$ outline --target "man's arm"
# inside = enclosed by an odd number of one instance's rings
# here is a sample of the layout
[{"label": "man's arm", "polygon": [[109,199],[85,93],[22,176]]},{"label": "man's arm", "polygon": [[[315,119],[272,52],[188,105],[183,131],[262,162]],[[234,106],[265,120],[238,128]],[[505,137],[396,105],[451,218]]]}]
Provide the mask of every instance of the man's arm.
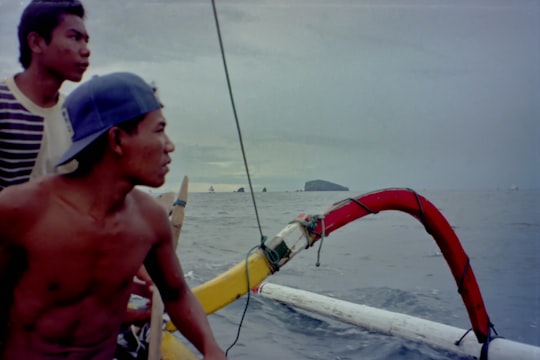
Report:
[{"label": "man's arm", "polygon": [[163,297],[165,308],[171,319],[179,331],[204,355],[204,359],[226,359],[225,355],[219,346],[214,337],[206,315],[198,300],[186,284],[183,290],[172,292],[176,294],[168,298]]},{"label": "man's arm", "polygon": [[168,219],[164,213],[163,221],[154,222],[157,230],[160,235],[160,239],[150,252],[145,261],[145,266],[154,282],[159,290],[167,312],[177,328],[203,355],[205,360],[222,360],[226,358],[214,337],[206,315],[201,305],[185,281],[184,274],[173,247],[172,237]]}]

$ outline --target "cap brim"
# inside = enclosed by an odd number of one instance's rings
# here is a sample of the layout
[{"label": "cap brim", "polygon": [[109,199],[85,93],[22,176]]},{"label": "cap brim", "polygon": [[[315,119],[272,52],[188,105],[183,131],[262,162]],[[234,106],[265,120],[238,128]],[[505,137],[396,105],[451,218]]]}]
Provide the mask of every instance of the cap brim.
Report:
[{"label": "cap brim", "polygon": [[74,142],[72,144],[60,158],[55,166],[57,167],[67,163],[74,158],[83,150],[101,135],[106,132],[110,128],[107,128],[101,131],[90,135],[84,138]]}]

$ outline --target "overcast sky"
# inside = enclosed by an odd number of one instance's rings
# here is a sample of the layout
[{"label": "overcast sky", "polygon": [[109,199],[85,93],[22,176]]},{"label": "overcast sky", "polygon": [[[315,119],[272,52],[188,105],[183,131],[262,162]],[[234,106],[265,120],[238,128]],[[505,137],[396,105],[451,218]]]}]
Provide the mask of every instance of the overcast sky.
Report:
[{"label": "overcast sky", "polygon": [[[324,179],[344,185],[355,191],[368,191],[388,187],[410,187],[416,189],[508,189],[514,184],[522,188],[540,188],[540,0],[400,0],[388,1],[216,0],[230,78],[247,160],[255,191],[292,191],[302,188],[307,180]],[[212,184],[217,191],[231,191],[248,184],[240,143],[230,99],[210,0],[206,1],[146,0],[86,0],[87,26],[90,35],[91,65],[83,80],[112,71],[132,71],[157,84],[169,124],[168,133],[177,146],[165,189],[177,190],[183,176],[190,176],[190,191],[206,191]],[[28,1],[0,0],[0,79],[19,71],[16,29],[22,10]],[[66,83],[62,90],[67,93],[77,85]]]}]

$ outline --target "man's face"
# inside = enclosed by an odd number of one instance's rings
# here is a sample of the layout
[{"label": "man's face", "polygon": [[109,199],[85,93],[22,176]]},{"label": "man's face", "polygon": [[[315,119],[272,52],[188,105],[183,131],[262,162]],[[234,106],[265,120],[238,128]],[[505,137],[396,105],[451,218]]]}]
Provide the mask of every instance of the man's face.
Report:
[{"label": "man's face", "polygon": [[137,131],[133,134],[126,134],[126,139],[121,141],[124,146],[124,168],[126,172],[132,179],[135,184],[156,187],[163,185],[165,181],[165,175],[169,170],[168,165],[171,161],[169,154],[175,150],[174,146],[165,132],[166,122],[161,110],[156,110],[147,114],[143,120],[138,125]]},{"label": "man's face", "polygon": [[75,15],[66,14],[62,16],[62,19],[57,27],[52,31],[50,43],[45,45],[41,58],[41,63],[45,70],[57,77],[60,81],[67,80],[76,82],[80,81],[89,64],[90,51],[88,47],[88,41],[89,39],[83,19]]}]

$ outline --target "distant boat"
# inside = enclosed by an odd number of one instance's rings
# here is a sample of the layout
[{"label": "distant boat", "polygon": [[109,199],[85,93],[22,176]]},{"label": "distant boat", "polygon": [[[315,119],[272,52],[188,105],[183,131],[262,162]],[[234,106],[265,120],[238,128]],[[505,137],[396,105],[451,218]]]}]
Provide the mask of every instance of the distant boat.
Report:
[{"label": "distant boat", "polygon": [[515,184],[514,183],[511,187],[511,190],[515,191],[519,190],[519,187]]},{"label": "distant boat", "polygon": [[215,191],[213,186],[210,186],[208,192],[212,193],[216,192]]}]

